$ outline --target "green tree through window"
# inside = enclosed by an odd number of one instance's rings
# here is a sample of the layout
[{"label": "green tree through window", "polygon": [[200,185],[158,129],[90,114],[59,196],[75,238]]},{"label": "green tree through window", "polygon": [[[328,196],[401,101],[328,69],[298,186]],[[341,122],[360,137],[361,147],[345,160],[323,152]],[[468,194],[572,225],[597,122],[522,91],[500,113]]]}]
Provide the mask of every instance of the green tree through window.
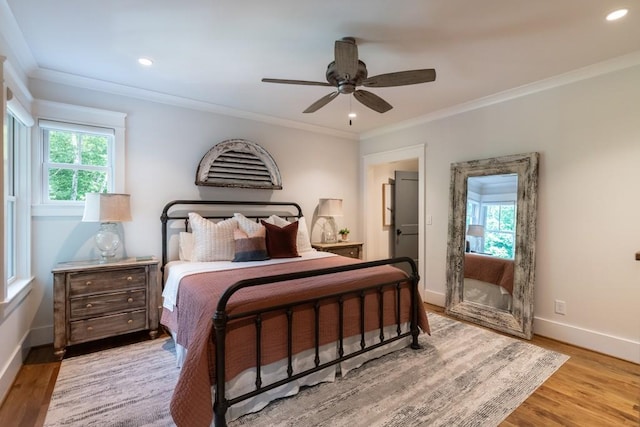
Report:
[{"label": "green tree through window", "polygon": [[515,252],[515,244],[514,240],[515,232],[516,207],[514,202],[504,203],[487,204],[483,205],[485,226],[484,247],[484,252],[498,257],[513,259]]},{"label": "green tree through window", "polygon": [[83,201],[87,192],[110,192],[111,168],[111,159],[113,136],[80,131],[50,129],[46,128],[43,132],[47,156],[45,164],[45,172],[47,181],[48,201]]}]

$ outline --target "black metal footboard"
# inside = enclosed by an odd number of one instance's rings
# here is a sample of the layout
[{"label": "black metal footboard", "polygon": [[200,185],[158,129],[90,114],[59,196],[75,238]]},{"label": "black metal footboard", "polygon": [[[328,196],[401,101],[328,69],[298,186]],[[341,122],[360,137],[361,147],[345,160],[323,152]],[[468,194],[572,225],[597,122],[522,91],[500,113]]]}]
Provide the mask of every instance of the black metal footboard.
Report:
[{"label": "black metal footboard", "polygon": [[[226,413],[229,406],[344,361],[408,336],[412,337],[411,349],[420,349],[418,342],[418,311],[422,305],[418,290],[419,279],[416,266],[412,259],[405,257],[382,260],[359,263],[350,265],[263,277],[239,281],[227,289],[220,299],[213,320],[215,335],[216,363],[216,374],[214,410],[214,420],[217,427],[226,426]],[[391,282],[377,283],[360,288],[247,312],[227,314],[227,304],[232,295],[241,289],[280,282],[374,267],[385,265],[395,265],[405,263],[409,265],[411,273],[407,278]],[[239,319],[253,319],[256,332],[256,381],[254,390],[231,399],[227,399],[225,387],[226,351],[226,335],[228,322]],[[286,314],[288,331],[287,338],[287,353],[288,364],[286,377],[267,385],[262,385],[261,369],[262,318],[266,313],[281,312]],[[314,367],[295,373],[292,368],[293,352],[293,309],[302,306],[312,307],[315,314],[314,328],[315,340],[315,350]],[[320,305],[324,302],[330,302],[338,305],[338,358],[320,364]],[[344,300],[353,298],[359,299],[360,303],[359,321],[360,337],[360,349],[344,355],[344,322]],[[379,338],[375,344],[367,345],[365,339],[365,297],[375,292],[379,292]],[[384,300],[382,293],[394,289],[396,293],[395,323],[397,331],[391,336],[385,336],[383,320]],[[410,292],[410,329],[404,333],[401,329],[401,302],[400,293],[403,288],[408,288]]]}]

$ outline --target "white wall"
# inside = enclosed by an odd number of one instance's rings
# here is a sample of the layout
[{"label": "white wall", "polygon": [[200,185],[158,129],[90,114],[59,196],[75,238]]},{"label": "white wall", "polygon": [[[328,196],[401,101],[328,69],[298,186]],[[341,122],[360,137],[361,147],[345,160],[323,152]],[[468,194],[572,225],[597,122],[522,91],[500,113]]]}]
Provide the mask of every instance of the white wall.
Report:
[{"label": "white wall", "polygon": [[[634,253],[640,249],[640,192],[640,65],[631,67],[458,114],[387,133],[375,135],[361,141],[361,154],[377,153],[426,142],[426,217],[432,216],[434,224],[426,226],[426,296],[429,301],[440,305],[444,304],[450,164],[455,162],[536,151],[541,153],[539,186],[536,281],[535,286],[535,333],[634,361],[640,363],[640,262],[634,260]],[[555,299],[566,301],[567,315],[554,314]]]},{"label": "white wall", "polygon": [[[124,223],[125,244],[128,256],[161,255],[160,215],[165,203],[175,199],[210,199],[294,201],[300,204],[310,227],[319,197],[343,198],[344,217],[338,223],[338,227],[344,222],[350,225],[353,239],[361,238],[356,219],[359,210],[358,185],[358,145],[356,141],[248,120],[90,91],[32,79],[30,87],[35,98],[122,112],[126,114],[126,191],[131,194],[132,222]],[[33,221],[33,252],[39,308],[32,326],[34,335],[41,341],[50,342],[52,335],[52,284],[51,269],[57,262],[75,259],[88,259],[92,246],[92,239],[97,224],[80,222],[80,217],[35,217]],[[196,170],[201,158],[215,143],[232,138],[248,139],[262,146],[272,155],[281,172],[283,191],[198,187],[194,185]],[[319,236],[318,226],[313,231],[314,236]]]}]

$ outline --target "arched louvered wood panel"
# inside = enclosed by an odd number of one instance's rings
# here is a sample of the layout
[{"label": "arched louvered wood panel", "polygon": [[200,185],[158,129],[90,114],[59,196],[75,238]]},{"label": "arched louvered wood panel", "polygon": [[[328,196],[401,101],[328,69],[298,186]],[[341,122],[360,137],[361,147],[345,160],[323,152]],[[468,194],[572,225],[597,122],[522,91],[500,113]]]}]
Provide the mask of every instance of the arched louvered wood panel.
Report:
[{"label": "arched louvered wood panel", "polygon": [[230,187],[262,189],[282,189],[281,177],[277,165],[269,153],[258,145],[248,140],[233,139],[221,142],[213,146],[205,155],[200,162],[196,175],[196,186],[207,186]]}]

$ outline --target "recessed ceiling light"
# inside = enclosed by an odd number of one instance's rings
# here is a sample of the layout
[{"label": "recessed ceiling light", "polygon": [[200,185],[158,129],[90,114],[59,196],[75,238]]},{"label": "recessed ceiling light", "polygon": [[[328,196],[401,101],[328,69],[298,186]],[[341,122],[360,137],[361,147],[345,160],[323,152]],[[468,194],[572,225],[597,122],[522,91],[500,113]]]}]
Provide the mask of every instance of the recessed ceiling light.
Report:
[{"label": "recessed ceiling light", "polygon": [[139,64],[143,65],[144,66],[149,66],[153,65],[153,61],[151,59],[143,57],[142,57],[138,59]]},{"label": "recessed ceiling light", "polygon": [[617,20],[623,17],[628,13],[628,9],[620,9],[612,12],[608,14],[606,18],[608,21],[612,21]]},{"label": "recessed ceiling light", "polygon": [[354,112],[350,112],[348,115],[349,118],[353,118],[357,117],[357,114]]}]

